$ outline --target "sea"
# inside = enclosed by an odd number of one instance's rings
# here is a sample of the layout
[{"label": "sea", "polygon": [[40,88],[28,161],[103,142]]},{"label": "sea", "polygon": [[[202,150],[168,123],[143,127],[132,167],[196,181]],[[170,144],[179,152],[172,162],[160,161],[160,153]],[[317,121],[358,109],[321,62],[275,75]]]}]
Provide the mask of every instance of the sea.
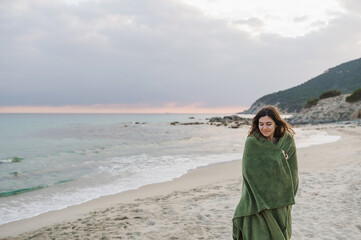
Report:
[{"label": "sea", "polygon": [[[246,136],[237,129],[218,127],[206,124],[190,125],[170,124],[174,122],[196,122],[207,123],[210,117],[222,117],[227,114],[175,114],[165,113],[163,114],[0,114],[0,224],[32,217],[50,211],[61,209],[97,198],[138,188],[145,185],[173,180],[193,169],[213,164],[241,159],[242,151]],[[337,141],[339,136],[330,136],[325,132],[313,130],[300,130],[296,135],[296,146],[303,147]]]}]

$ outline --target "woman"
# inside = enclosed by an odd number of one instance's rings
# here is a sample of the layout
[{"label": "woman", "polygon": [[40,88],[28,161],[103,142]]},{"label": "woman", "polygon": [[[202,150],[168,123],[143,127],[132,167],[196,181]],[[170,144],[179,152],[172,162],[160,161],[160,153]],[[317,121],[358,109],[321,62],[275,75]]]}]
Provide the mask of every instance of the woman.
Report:
[{"label": "woman", "polygon": [[296,149],[293,137],[295,133],[291,127],[281,118],[278,109],[272,106],[267,106],[259,111],[253,119],[251,128],[245,144],[242,162],[242,171],[243,177],[242,192],[242,196],[233,216],[233,239],[240,240],[286,240],[291,238],[291,212],[292,206],[295,202],[294,198],[298,188],[298,173]]}]

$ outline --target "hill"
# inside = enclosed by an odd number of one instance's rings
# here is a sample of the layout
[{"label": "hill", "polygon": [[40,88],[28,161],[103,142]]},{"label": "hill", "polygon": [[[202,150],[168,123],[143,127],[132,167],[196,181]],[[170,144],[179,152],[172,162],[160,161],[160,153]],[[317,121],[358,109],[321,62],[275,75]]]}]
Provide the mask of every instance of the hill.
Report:
[{"label": "hill", "polygon": [[309,98],[318,98],[323,93],[330,90],[338,90],[345,94],[351,93],[361,87],[361,58],[344,63],[327,70],[322,74],[302,84],[292,88],[274,93],[266,95],[260,98],[255,102],[254,102],[250,108],[242,113],[249,114],[254,114],[261,108],[266,105],[275,105],[284,113],[291,113],[300,112]]}]

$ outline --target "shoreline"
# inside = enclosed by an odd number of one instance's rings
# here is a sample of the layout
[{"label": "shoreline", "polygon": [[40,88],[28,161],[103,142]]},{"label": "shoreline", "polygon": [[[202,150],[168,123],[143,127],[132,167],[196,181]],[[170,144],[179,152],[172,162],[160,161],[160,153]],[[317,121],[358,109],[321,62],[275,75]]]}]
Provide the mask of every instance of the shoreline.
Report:
[{"label": "shoreline", "polygon": [[[144,208],[154,202],[158,198],[165,201],[169,198],[182,199],[190,193],[196,195],[206,189],[213,194],[217,194],[217,188],[222,189],[232,188],[237,191],[232,193],[235,196],[230,196],[232,203],[227,210],[228,214],[229,226],[232,213],[240,197],[241,167],[241,160],[234,160],[226,162],[217,163],[191,170],[182,176],[166,182],[152,184],[143,186],[137,189],[97,198],[84,203],[68,207],[64,209],[44,213],[37,216],[8,223],[0,225],[0,238],[10,236],[14,236],[28,232],[28,237],[33,236],[35,232],[43,227],[51,228],[58,225],[74,224],[79,219],[91,219],[96,217],[95,212],[103,211],[107,217],[107,209],[113,210],[120,206],[128,206],[130,212],[133,208],[135,203],[143,202],[147,203]],[[298,149],[299,171],[301,175],[335,171],[340,168],[354,163],[358,159],[344,159],[346,151],[348,155],[357,156],[360,146],[355,146],[358,142],[358,137],[361,132],[361,127],[350,125],[323,125],[303,126],[302,129],[324,130],[330,135],[338,135],[342,138],[335,142],[315,145]],[[123,212],[118,210],[114,210],[116,217]],[[56,232],[57,230],[52,229],[48,231]],[[204,217],[197,215],[196,218],[200,218]],[[154,225],[149,225],[150,230]],[[107,230],[102,232],[107,235]],[[226,194],[220,195],[226,198]],[[209,200],[205,197],[204,201]],[[133,236],[136,239],[137,234]]]},{"label": "shoreline", "polygon": [[[164,195],[172,193],[174,191],[183,191],[189,188],[195,188],[203,185],[215,183],[220,179],[227,179],[232,178],[236,175],[241,176],[240,169],[238,169],[241,163],[241,159],[224,162],[216,163],[205,166],[198,167],[195,169],[190,170],[185,174],[170,181],[145,185],[135,189],[100,197],[86,202],[64,208],[64,209],[55,210],[40,214],[36,216],[7,223],[0,225],[0,238],[12,236],[31,231],[47,226],[67,221],[71,221],[83,217],[90,212],[110,207],[119,204],[128,204],[139,198],[146,198],[159,195]],[[233,170],[230,175],[229,169]],[[22,225],[21,229],[17,226]],[[223,169],[226,171],[219,171]]]}]

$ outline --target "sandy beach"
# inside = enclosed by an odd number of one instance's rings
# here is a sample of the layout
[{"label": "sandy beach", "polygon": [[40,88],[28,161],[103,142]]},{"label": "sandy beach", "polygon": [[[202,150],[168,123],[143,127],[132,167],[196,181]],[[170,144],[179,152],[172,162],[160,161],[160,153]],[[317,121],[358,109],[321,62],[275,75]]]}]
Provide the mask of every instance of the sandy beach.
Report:
[{"label": "sandy beach", "polygon": [[[241,195],[241,161],[239,160],[196,169],[173,181],[145,186],[135,190],[96,199],[89,202],[40,215],[32,218],[0,225],[0,239],[165,239],[231,239],[232,221],[232,215]],[[292,239],[298,240],[315,239],[361,239],[361,146],[360,142],[361,126],[354,124],[323,124],[325,125],[302,126],[302,129],[324,130],[331,135],[336,135],[342,137],[337,142],[317,145],[298,149],[298,155],[300,184],[299,190],[293,210],[293,232]],[[240,128],[239,132],[246,135],[248,127]]]}]

